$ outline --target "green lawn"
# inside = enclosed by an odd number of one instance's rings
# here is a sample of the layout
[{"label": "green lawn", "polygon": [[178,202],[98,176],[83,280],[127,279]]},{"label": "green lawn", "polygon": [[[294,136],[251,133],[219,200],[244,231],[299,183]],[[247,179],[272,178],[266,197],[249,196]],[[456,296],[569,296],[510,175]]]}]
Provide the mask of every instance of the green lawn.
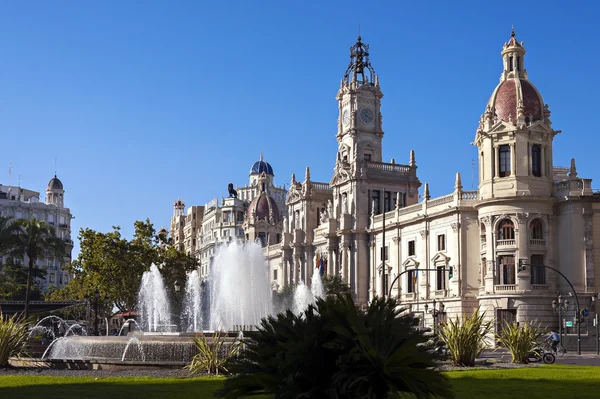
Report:
[{"label": "green lawn", "polygon": [[[26,399],[102,398],[117,399],[190,398],[199,399],[212,398],[212,393],[220,387],[223,379],[219,378],[167,379],[118,377],[105,378],[83,377],[62,377],[0,376],[0,397]],[[491,370],[456,371],[446,373],[451,379],[458,399],[480,398],[489,399],[543,399],[561,398],[596,399],[600,398],[600,368],[591,366],[541,366],[543,367]]]}]

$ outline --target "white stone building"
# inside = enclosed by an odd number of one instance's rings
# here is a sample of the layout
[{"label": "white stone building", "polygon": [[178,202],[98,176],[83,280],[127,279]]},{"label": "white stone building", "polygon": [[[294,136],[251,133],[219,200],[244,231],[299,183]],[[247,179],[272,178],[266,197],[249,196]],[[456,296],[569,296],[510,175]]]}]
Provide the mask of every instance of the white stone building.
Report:
[{"label": "white stone building", "polygon": [[[72,277],[62,269],[62,265],[68,265],[71,261],[71,252],[73,245],[70,226],[72,215],[69,208],[64,207],[64,190],[62,182],[55,175],[48,184],[44,202],[40,202],[40,193],[38,192],[16,186],[6,186],[0,185],[0,216],[8,217],[16,219],[28,219],[33,218],[46,221],[49,225],[54,226],[57,236],[66,242],[69,256],[63,259],[50,257],[37,260],[37,266],[47,271],[46,279],[36,281],[43,293],[52,287],[60,288],[68,283]],[[21,263],[28,264],[28,258],[24,255]],[[5,257],[0,260],[5,261]]]}]

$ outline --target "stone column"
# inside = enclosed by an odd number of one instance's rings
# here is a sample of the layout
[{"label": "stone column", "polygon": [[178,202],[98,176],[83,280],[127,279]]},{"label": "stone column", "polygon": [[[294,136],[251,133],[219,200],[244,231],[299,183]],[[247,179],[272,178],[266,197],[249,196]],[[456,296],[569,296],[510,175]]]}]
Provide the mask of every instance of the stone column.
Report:
[{"label": "stone column", "polygon": [[546,176],[546,169],[545,158],[546,149],[547,145],[543,145],[541,148],[540,154],[541,172],[541,176],[544,177]]},{"label": "stone column", "polygon": [[517,219],[517,228],[515,229],[516,239],[516,243],[518,250],[518,257],[515,261],[515,267],[517,290],[522,290],[531,291],[531,265],[522,272],[518,272],[518,263],[519,259],[524,259],[530,265],[529,249],[528,240],[529,242],[528,221],[529,213],[517,213],[516,217]]},{"label": "stone column", "polygon": [[499,160],[498,147],[494,145],[491,147],[493,148],[494,160],[495,167],[494,168],[494,173],[493,177],[498,177],[499,175]]}]

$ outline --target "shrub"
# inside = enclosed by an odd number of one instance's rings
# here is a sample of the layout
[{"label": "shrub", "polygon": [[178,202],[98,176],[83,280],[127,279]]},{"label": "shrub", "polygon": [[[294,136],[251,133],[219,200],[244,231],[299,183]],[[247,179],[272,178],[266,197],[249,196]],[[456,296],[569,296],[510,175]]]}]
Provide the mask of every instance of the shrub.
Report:
[{"label": "shrub", "polygon": [[194,343],[199,353],[196,354],[188,365],[184,367],[191,374],[195,374],[205,372],[212,375],[216,375],[230,373],[227,365],[232,359],[238,355],[241,346],[241,342],[238,338],[228,339],[227,334],[219,331],[215,331],[212,336],[210,343],[204,334],[194,338]]},{"label": "shrub", "polygon": [[514,322],[511,323],[505,322],[500,333],[500,342],[510,351],[513,363],[517,363],[524,364],[528,362],[528,354],[533,351],[539,338],[543,333],[539,325],[532,322],[524,322],[521,326]]},{"label": "shrub", "polygon": [[7,366],[9,358],[20,354],[24,348],[29,333],[27,320],[16,314],[9,318],[4,316],[0,310],[0,367]]},{"label": "shrub", "polygon": [[257,331],[252,333],[244,340],[246,348],[241,356],[233,361],[231,368],[233,375],[225,381],[224,388],[217,395],[227,398],[236,398],[263,395],[273,396],[277,398],[335,399],[365,398],[382,399],[405,393],[417,398],[454,397],[447,378],[435,370],[434,356],[418,346],[428,340],[423,333],[414,329],[412,317],[399,315],[402,311],[395,300],[378,298],[372,301],[365,312],[360,311],[349,294],[316,299],[318,300],[299,316],[290,311],[263,319]]},{"label": "shrub", "polygon": [[457,316],[454,320],[450,319],[439,327],[439,335],[446,345],[448,349],[452,363],[455,365],[466,366],[474,366],[476,357],[487,347],[486,336],[490,333],[492,326],[491,321],[484,322],[484,313],[480,314],[477,307],[472,315],[467,317],[462,320]]}]

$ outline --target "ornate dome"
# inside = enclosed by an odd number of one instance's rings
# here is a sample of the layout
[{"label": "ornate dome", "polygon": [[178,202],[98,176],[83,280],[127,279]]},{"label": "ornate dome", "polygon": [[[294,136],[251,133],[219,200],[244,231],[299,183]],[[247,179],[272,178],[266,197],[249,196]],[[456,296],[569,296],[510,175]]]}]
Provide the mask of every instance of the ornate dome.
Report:
[{"label": "ornate dome", "polygon": [[515,78],[510,78],[501,82],[494,91],[488,103],[491,109],[494,109],[499,119],[503,121],[516,120],[519,112],[518,107],[522,105],[524,117],[531,123],[540,120],[544,119],[544,103],[542,98],[538,91],[528,80]]},{"label": "ornate dome", "polygon": [[263,172],[267,174],[268,175],[274,175],[273,170],[270,164],[264,161],[262,153],[261,153],[259,161],[255,162],[252,166],[250,170],[250,175],[258,175],[263,173]]},{"label": "ornate dome", "polygon": [[63,190],[63,185],[61,181],[57,178],[56,173],[53,178],[49,181],[48,186],[48,190]]},{"label": "ornate dome", "polygon": [[[278,207],[274,199],[265,192],[264,192],[253,199],[248,208],[247,212],[247,216],[248,220],[255,220],[253,221],[264,220],[268,221],[271,223],[278,223],[280,220],[280,215]],[[273,220],[270,220],[272,216]]]}]

